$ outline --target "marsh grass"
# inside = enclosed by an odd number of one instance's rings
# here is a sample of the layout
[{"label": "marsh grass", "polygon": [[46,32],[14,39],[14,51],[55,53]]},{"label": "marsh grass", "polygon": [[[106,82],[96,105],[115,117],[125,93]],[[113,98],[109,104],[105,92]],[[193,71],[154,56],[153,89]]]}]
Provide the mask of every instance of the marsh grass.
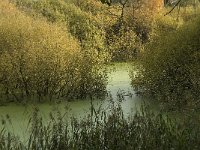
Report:
[{"label": "marsh grass", "polygon": [[93,107],[92,100],[91,103],[90,113],[84,118],[80,119],[74,117],[66,119],[67,109],[65,114],[58,111],[49,114],[49,122],[44,125],[43,119],[40,115],[40,111],[36,108],[29,121],[27,135],[29,135],[26,142],[22,142],[20,138],[8,132],[3,128],[0,133],[0,149],[5,150],[9,150],[13,149],[20,150],[26,149],[39,150],[63,150],[67,149],[82,150],[100,150],[105,149],[116,150],[127,149],[125,150],[142,149],[197,149],[200,143],[199,139],[200,135],[200,129],[197,122],[191,119],[188,119],[180,122],[160,113],[151,112],[148,106],[143,105],[134,115],[126,116],[121,107],[121,103],[111,100],[109,105],[106,109],[101,107],[97,108]]}]

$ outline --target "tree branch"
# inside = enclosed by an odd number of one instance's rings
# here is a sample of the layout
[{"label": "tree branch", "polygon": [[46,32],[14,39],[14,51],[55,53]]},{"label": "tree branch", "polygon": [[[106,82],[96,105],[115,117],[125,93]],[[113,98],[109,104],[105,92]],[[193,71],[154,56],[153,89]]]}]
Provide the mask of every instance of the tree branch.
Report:
[{"label": "tree branch", "polygon": [[179,0],[173,7],[171,10],[164,15],[165,16],[171,13],[178,5],[182,0]]}]

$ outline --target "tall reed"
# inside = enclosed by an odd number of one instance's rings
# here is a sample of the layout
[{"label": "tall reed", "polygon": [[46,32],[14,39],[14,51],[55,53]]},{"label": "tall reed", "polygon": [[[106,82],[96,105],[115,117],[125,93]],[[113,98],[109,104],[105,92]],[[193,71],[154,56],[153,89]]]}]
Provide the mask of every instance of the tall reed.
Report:
[{"label": "tall reed", "polygon": [[77,118],[66,119],[64,115],[58,111],[54,114],[50,113],[50,119],[48,124],[44,124],[38,109],[35,110],[29,122],[29,134],[27,142],[22,143],[19,138],[3,130],[0,133],[0,149],[8,150],[13,149],[53,150],[63,150],[67,149],[82,150],[119,150],[123,149],[127,150],[140,149],[144,150],[157,149],[198,149],[200,142],[200,129],[198,125],[189,120],[182,122],[178,122],[175,120],[161,114],[151,112],[148,107],[144,106],[136,113],[127,117],[123,112],[120,104],[112,102],[110,105],[110,109],[96,109],[91,105],[91,113],[83,119],[75,119]]}]

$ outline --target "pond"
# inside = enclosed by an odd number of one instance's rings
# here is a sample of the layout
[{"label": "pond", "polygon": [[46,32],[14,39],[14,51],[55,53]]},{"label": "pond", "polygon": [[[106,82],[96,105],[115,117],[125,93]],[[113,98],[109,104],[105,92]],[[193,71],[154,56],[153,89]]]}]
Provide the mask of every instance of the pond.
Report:
[{"label": "pond", "polygon": [[[65,103],[63,102],[59,104],[54,104],[44,103],[35,105],[33,104],[29,104],[28,106],[24,106],[15,104],[10,104],[6,106],[0,106],[0,119],[3,120],[10,120],[5,118],[11,118],[11,122],[7,121],[5,127],[10,131],[20,136],[25,137],[27,133],[27,125],[30,117],[35,107],[39,108],[39,112],[43,118],[44,120],[48,121],[50,112],[58,110],[62,112],[66,112],[65,108],[67,107],[69,110],[67,116],[68,117],[74,116],[74,117],[78,118],[82,118],[87,115],[86,114],[90,112],[91,102],[92,101],[88,99],[84,100],[79,100]],[[129,63],[116,63],[114,64],[109,66],[110,71],[109,75],[109,79],[107,87],[107,89],[110,93],[112,96],[114,101],[116,101],[117,97],[117,93],[121,92],[124,96],[124,99],[121,104],[125,115],[132,113],[137,110],[137,109],[145,99],[136,95],[136,94],[133,90],[130,84],[131,81],[129,77],[129,72],[132,68],[132,65]],[[97,108],[101,105],[105,110],[108,105],[108,100],[93,100],[93,105]],[[2,127],[3,126],[1,122],[0,127]]]}]

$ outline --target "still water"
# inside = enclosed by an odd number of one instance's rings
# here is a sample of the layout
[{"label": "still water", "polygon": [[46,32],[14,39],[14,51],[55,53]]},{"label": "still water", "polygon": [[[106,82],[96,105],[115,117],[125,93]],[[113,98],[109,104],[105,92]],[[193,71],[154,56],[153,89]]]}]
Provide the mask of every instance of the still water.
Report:
[{"label": "still water", "polygon": [[[9,131],[13,132],[18,135],[24,137],[26,136],[27,130],[28,119],[31,115],[33,111],[36,106],[39,108],[39,112],[43,118],[44,120],[48,121],[50,112],[56,112],[56,110],[58,110],[62,112],[66,112],[65,110],[66,106],[69,110],[67,115],[68,117],[73,116],[77,118],[82,118],[87,115],[90,111],[89,110],[91,106],[91,100],[79,100],[81,101],[66,102],[68,103],[52,104],[46,103],[34,105],[32,104],[25,106],[14,104],[10,104],[6,106],[0,106],[0,119],[3,120],[8,120],[6,116],[11,118],[11,122],[7,121],[5,126]],[[142,98],[136,95],[132,88],[130,84],[131,81],[129,77],[129,73],[132,68],[132,65],[127,63],[119,63],[109,66],[110,71],[109,76],[109,81],[107,86],[107,90],[110,92],[115,102],[117,98],[117,93],[123,93],[125,100],[124,99],[121,104],[124,112],[127,115],[134,112],[141,104],[144,100],[144,98]],[[94,100],[93,103],[95,107],[100,107],[98,106],[102,105],[102,108],[107,109],[108,105],[109,102],[105,100],[104,101],[100,100]],[[0,123],[0,128],[2,128],[2,123]],[[130,95],[130,92],[132,96],[128,96]]]}]

